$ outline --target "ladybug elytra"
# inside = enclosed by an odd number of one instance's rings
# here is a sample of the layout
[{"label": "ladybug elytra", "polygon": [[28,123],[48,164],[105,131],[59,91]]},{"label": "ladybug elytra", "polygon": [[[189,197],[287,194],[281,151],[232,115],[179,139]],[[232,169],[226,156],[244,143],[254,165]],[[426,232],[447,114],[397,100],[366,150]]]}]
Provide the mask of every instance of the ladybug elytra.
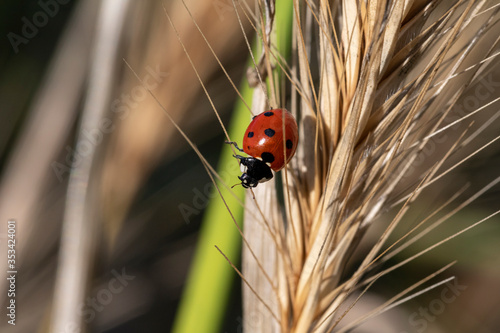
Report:
[{"label": "ladybug elytra", "polygon": [[[272,170],[279,171],[288,163],[295,153],[298,141],[298,129],[296,121],[292,114],[285,109],[272,109],[255,116],[246,131],[243,140],[243,149],[240,149],[235,142],[226,142],[234,145],[236,149],[251,156],[252,157],[246,157],[238,155],[233,155],[241,162],[243,175],[238,177],[241,181],[241,185],[246,188],[254,187],[273,178]],[[283,136],[283,118],[285,122],[285,136]]]}]

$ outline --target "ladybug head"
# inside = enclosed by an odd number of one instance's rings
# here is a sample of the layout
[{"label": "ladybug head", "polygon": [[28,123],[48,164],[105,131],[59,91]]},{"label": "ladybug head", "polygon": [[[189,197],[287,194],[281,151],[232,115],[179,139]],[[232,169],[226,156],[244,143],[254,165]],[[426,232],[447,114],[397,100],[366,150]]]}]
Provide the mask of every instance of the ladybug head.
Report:
[{"label": "ladybug head", "polygon": [[242,175],[238,177],[241,181],[241,185],[245,188],[255,187],[259,184],[267,181],[273,178],[272,172],[269,166],[263,161],[259,159],[252,157],[245,157],[237,155],[235,157],[239,159],[241,163],[242,169]]},{"label": "ladybug head", "polygon": [[255,187],[258,185],[259,181],[248,174],[247,173],[243,173],[242,176],[237,177],[241,180],[241,185],[245,188]]}]

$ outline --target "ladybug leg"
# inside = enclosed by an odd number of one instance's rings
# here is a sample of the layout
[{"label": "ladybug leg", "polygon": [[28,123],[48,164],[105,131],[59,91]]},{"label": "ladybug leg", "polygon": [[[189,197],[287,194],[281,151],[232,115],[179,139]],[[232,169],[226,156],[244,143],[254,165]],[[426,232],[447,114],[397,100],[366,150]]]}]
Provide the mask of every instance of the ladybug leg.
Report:
[{"label": "ladybug leg", "polygon": [[232,156],[240,160],[240,164],[241,163],[245,165],[247,165],[247,162],[246,162],[249,158],[250,157],[246,157],[239,155],[234,155]]},{"label": "ladybug leg", "polygon": [[239,148],[236,142],[230,141],[225,141],[225,143],[229,144],[234,145],[234,146],[238,151],[243,152],[244,152],[244,150]]}]

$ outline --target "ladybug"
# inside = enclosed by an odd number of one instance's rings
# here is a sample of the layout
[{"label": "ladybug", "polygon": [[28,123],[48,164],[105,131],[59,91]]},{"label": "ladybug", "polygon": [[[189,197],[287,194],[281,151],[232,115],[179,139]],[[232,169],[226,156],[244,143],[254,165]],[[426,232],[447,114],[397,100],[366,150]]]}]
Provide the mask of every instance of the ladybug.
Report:
[{"label": "ladybug", "polygon": [[[253,117],[253,119],[246,130],[243,140],[243,149],[240,149],[235,142],[226,142],[233,145],[238,150],[252,157],[246,157],[238,155],[234,155],[240,162],[243,174],[238,177],[241,181],[241,185],[245,188],[254,187],[273,178],[273,174],[271,170],[279,171],[288,163],[295,153],[298,141],[298,129],[296,121],[292,114],[285,109],[272,109]],[[285,122],[285,136],[283,136],[283,118]]]}]

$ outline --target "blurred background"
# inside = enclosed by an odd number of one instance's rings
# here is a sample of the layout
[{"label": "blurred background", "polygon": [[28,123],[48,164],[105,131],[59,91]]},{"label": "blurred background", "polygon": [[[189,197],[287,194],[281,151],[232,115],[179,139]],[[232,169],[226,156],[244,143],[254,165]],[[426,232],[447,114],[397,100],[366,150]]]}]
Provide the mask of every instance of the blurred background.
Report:
[{"label": "blurred background", "polygon": [[[151,90],[162,105],[197,146],[211,165],[216,166],[224,139],[220,126],[188,58],[180,45],[159,1],[48,1],[8,0],[0,3],[2,42],[0,50],[0,240],[3,254],[5,250],[7,219],[17,219],[17,326],[8,325],[3,314],[0,326],[1,332],[48,332],[56,301],[64,291],[61,266],[75,264],[88,274],[75,293],[86,299],[81,312],[90,332],[134,332],[147,329],[153,332],[170,331],[195,246],[204,210],[211,196],[210,180],[197,156],[127,66],[123,58]],[[459,260],[450,272],[464,288],[443,286],[404,305],[388,318],[394,325],[378,331],[391,332],[500,332],[500,266],[499,251],[500,219],[496,218],[455,239],[377,283],[368,299],[378,304],[451,260]],[[193,16],[233,81],[237,84],[243,79],[248,51],[231,1],[209,1],[193,0],[187,2]],[[237,96],[180,0],[164,3],[196,68],[225,124],[229,121]],[[387,264],[393,264],[499,209],[500,189],[496,186],[423,240],[408,253],[403,252]],[[471,194],[498,177],[499,145],[494,143],[465,165],[454,175],[463,183],[470,183]],[[222,332],[240,332],[242,318],[239,280],[235,280]],[[485,104],[500,96],[500,73],[498,69],[490,79],[489,95],[478,102]],[[438,207],[435,198],[428,197],[417,206],[414,224],[427,212]],[[458,188],[444,184],[437,195],[448,199]],[[452,302],[441,300],[445,288],[458,289]],[[8,301],[3,280],[0,297],[3,310]],[[71,244],[79,244],[82,256],[73,257]],[[421,308],[430,309],[431,317],[422,322]],[[498,136],[498,126],[493,126],[484,135]],[[71,224],[72,216],[79,216],[86,224]],[[357,332],[375,332],[371,323]],[[69,170],[73,166],[81,172],[71,179]],[[248,20],[243,20],[244,29],[252,36]],[[484,117],[498,114],[498,107]],[[92,304],[92,298],[105,301]],[[366,246],[373,241],[368,234]],[[0,267],[6,271],[3,259]]]}]

